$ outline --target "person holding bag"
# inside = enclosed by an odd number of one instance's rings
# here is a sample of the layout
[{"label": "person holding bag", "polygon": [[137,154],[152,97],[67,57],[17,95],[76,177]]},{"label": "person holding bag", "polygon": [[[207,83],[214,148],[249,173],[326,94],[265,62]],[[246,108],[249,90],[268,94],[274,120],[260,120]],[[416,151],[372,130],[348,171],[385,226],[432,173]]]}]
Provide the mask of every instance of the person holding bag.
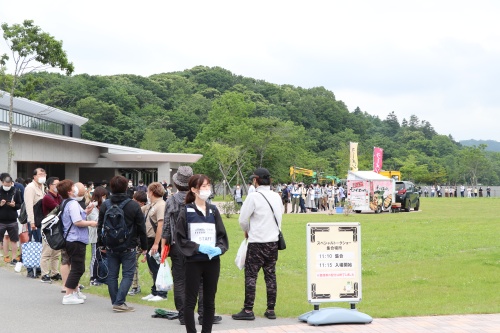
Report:
[{"label": "person holding bag", "polygon": [[185,270],[185,292],[184,315],[187,333],[196,333],[194,314],[194,309],[197,302],[199,287],[203,278],[203,302],[204,312],[202,324],[202,333],[211,333],[215,312],[215,299],[220,271],[220,256],[228,250],[229,246],[226,230],[217,207],[206,202],[211,194],[211,186],[209,178],[205,175],[197,174],[190,178],[188,184],[190,189],[186,196],[184,209],[180,211],[176,226],[175,240],[182,254],[186,257]]},{"label": "person holding bag", "polygon": [[258,186],[256,192],[249,194],[240,211],[239,223],[248,240],[248,244],[245,262],[245,294],[244,307],[239,313],[231,315],[234,320],[254,320],[255,316],[253,311],[258,273],[261,268],[263,269],[267,293],[267,309],[263,315],[269,319],[276,319],[275,308],[277,295],[276,264],[278,257],[278,252],[280,248],[284,249],[284,240],[280,243],[281,226],[283,207],[280,196],[270,190],[271,176],[268,170],[264,168],[259,168],[254,171],[253,177]]}]

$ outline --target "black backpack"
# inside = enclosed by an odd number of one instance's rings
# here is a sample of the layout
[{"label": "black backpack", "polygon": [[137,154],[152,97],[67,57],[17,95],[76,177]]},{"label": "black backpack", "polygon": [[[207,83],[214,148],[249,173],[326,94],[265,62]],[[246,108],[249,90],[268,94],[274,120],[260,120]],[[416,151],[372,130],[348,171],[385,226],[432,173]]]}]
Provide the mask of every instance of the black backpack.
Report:
[{"label": "black backpack", "polygon": [[[178,199],[176,195],[174,195],[169,198],[173,201],[174,207],[173,211],[169,212],[169,216],[165,216],[164,223],[166,223],[165,227],[167,233],[166,244],[171,245],[175,242],[174,238],[175,232],[175,225],[177,221],[180,211],[184,209],[185,205],[185,202]],[[167,215],[167,208],[166,210],[165,209]]]},{"label": "black backpack", "polygon": [[41,228],[42,221],[46,216],[43,212],[42,203],[43,199],[40,199],[33,207],[34,219],[35,225],[37,228]]},{"label": "black backpack", "polygon": [[125,214],[123,210],[126,204],[132,200],[128,198],[119,204],[119,205],[111,203],[111,199],[107,199],[104,203],[106,207],[106,211],[103,219],[102,240],[105,247],[115,252],[122,252],[128,248],[128,239],[130,235],[130,231],[127,226],[125,220]]},{"label": "black backpack", "polygon": [[283,200],[287,200],[288,198],[288,194],[289,192],[287,187],[285,187],[284,189],[283,187],[282,194],[282,198]]}]

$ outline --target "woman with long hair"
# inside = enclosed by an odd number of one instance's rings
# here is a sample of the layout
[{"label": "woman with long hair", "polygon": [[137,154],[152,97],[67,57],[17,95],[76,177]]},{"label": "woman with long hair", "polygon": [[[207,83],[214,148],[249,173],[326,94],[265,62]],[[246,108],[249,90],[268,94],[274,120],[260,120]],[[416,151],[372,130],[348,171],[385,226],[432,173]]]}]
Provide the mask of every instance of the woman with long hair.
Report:
[{"label": "woman with long hair", "polygon": [[186,257],[185,268],[185,292],[184,315],[187,333],[196,333],[194,314],[194,309],[197,302],[199,286],[203,278],[203,302],[204,312],[202,326],[202,333],[211,333],[215,311],[215,298],[220,271],[220,256],[229,248],[227,234],[221,216],[216,206],[206,203],[211,194],[211,186],[209,178],[205,175],[195,174],[189,180],[189,191],[186,196],[184,209],[180,211],[176,226],[175,239],[181,253]]},{"label": "woman with long hair", "polygon": [[[97,247],[96,245],[98,237],[97,232],[97,227],[90,226],[88,227],[89,233],[89,242],[91,245],[91,253],[92,255],[90,263],[90,284],[94,286],[103,284],[95,279],[97,279],[97,269],[98,269],[96,257],[97,253]],[[93,190],[93,194],[90,200],[87,204],[93,203],[93,207],[91,212],[87,216],[87,221],[97,221],[99,216],[99,210],[102,204],[107,198],[107,192],[105,188],[99,186]],[[100,255],[105,256],[102,252]]]}]

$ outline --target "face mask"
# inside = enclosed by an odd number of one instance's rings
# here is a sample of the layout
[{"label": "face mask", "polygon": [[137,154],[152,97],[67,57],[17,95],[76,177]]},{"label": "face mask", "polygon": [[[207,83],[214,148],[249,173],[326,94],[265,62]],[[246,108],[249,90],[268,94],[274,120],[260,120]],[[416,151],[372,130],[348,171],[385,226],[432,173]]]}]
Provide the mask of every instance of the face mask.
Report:
[{"label": "face mask", "polygon": [[7,192],[11,189],[11,186],[3,186],[4,191],[8,191]]},{"label": "face mask", "polygon": [[208,200],[208,199],[211,194],[211,190],[200,190],[198,196],[204,201]]},{"label": "face mask", "polygon": [[128,187],[132,187],[133,186],[132,183],[128,183]]},{"label": "face mask", "polygon": [[78,197],[75,197],[75,200],[80,201],[82,201],[84,197],[82,196]]},{"label": "face mask", "polygon": [[57,188],[54,188],[53,192],[55,193],[59,193],[58,192]]},{"label": "face mask", "polygon": [[75,185],[73,188],[73,194],[75,198],[78,196],[79,189],[78,191],[78,189]]},{"label": "face mask", "polygon": [[46,182],[46,178],[44,177],[39,177],[38,180],[39,185],[40,184],[44,184]]}]

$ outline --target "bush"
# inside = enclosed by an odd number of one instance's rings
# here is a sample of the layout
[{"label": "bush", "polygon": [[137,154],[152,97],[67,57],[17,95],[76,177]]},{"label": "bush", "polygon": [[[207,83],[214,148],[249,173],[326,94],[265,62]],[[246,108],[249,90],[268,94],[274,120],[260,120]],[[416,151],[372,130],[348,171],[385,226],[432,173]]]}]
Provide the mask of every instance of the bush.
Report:
[{"label": "bush", "polygon": [[229,199],[231,200],[227,200],[220,204],[220,208],[223,215],[224,214],[227,218],[231,218],[232,215],[237,213],[239,209],[238,208],[233,198]]}]

